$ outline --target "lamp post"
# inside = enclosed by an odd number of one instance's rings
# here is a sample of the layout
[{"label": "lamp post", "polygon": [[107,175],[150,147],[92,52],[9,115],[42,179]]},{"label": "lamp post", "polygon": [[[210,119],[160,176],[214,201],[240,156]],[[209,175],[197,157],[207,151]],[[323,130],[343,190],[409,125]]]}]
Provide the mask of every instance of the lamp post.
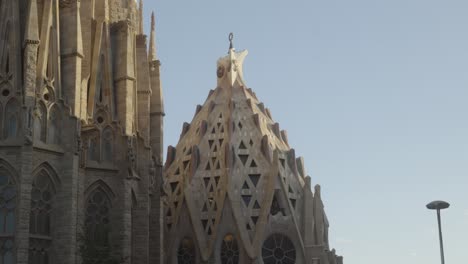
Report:
[{"label": "lamp post", "polygon": [[440,246],[441,258],[441,263],[444,264],[445,264],[443,247],[443,243],[441,227],[441,223],[440,210],[448,208],[450,205],[450,204],[444,201],[434,201],[426,205],[427,208],[431,210],[437,210],[437,214],[439,233]]}]

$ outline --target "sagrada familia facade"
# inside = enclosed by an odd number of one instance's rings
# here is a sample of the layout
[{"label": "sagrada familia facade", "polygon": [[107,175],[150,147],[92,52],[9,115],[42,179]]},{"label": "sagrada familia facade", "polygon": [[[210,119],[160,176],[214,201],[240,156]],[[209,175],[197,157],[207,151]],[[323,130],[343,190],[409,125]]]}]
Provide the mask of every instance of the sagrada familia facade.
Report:
[{"label": "sagrada familia facade", "polygon": [[206,101],[197,107],[191,124],[185,122],[177,147],[170,146],[163,163],[163,119],[165,115],[160,77],[160,65],[156,52],[155,20],[153,14],[149,40],[143,30],[143,3],[132,0],[0,0],[0,264],[94,264],[89,247],[100,253],[106,250],[111,259],[104,263],[151,264],[161,263],[280,264],[342,264],[343,260],[329,247],[328,224],[318,184],[313,188],[303,162],[289,145],[287,135],[274,121],[270,112],[245,83],[242,72],[242,65],[247,52],[236,52],[231,42],[228,54],[216,63],[217,88],[209,92]]}]

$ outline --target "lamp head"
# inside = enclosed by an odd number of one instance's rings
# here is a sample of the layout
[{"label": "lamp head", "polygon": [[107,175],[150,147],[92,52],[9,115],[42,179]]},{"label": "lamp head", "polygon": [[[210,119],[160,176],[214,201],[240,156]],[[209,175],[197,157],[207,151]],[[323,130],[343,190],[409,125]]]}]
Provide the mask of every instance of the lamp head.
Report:
[{"label": "lamp head", "polygon": [[448,208],[450,205],[450,204],[444,201],[434,201],[426,205],[427,208],[431,210],[440,210]]}]

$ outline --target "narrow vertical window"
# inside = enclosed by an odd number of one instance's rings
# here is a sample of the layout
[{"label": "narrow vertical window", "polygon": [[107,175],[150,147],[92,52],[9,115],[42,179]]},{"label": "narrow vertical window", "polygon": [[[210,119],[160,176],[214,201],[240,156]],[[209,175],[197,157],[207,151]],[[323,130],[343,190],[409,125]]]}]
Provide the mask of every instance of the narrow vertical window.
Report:
[{"label": "narrow vertical window", "polygon": [[99,135],[96,133],[92,133],[94,134],[90,135],[88,143],[88,156],[89,160],[95,161],[99,161],[100,160],[99,155],[100,157],[99,147],[100,149]]},{"label": "narrow vertical window", "polygon": [[103,144],[102,149],[103,153],[102,158],[103,156],[103,161],[107,162],[111,162],[112,161],[113,151],[113,133],[111,128],[109,127],[108,126],[105,130],[104,128],[102,140]]},{"label": "narrow vertical window", "polygon": [[18,102],[15,100],[10,100],[7,105],[6,107],[5,116],[5,131],[4,133],[6,138],[15,138],[18,136],[19,124],[20,108]]},{"label": "narrow vertical window", "polygon": [[47,116],[47,112],[45,106],[41,103],[40,102],[35,110],[34,117],[34,135],[35,139],[41,141],[45,143],[46,141],[46,136]]},{"label": "narrow vertical window", "polygon": [[52,182],[48,174],[42,171],[35,178],[33,182],[31,193],[30,229],[30,241],[29,264],[49,264],[50,256],[49,252],[52,242],[52,219],[53,201],[56,193]]},{"label": "narrow vertical window", "polygon": [[15,237],[16,209],[17,202],[16,198],[17,196],[16,185],[10,173],[4,169],[0,169],[0,195],[2,202],[0,205],[0,263],[7,264],[11,264],[15,263],[14,246]]},{"label": "narrow vertical window", "polygon": [[48,136],[48,140],[47,142],[51,144],[60,144],[60,136],[59,132],[60,132],[59,126],[60,120],[60,114],[56,106],[54,106],[51,110],[49,114]]}]

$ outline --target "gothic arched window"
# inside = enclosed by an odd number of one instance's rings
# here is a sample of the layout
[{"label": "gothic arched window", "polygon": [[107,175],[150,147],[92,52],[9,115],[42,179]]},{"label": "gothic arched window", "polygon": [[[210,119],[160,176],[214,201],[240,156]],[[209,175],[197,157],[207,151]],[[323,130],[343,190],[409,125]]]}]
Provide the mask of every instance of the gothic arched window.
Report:
[{"label": "gothic arched window", "polygon": [[17,194],[16,185],[10,173],[4,169],[0,169],[0,195],[1,199],[0,206],[0,263],[5,264],[15,264],[14,245],[15,228],[16,216],[16,198]]},{"label": "gothic arched window", "polygon": [[89,160],[95,161],[99,161],[100,152],[99,151],[100,145],[99,141],[99,137],[98,133],[92,133],[94,134],[90,135],[88,143],[88,156]]},{"label": "gothic arched window", "polygon": [[296,250],[291,240],[287,237],[283,235],[279,234],[273,234],[266,239],[263,244],[262,249],[262,257],[264,264],[294,264],[296,260]]},{"label": "gothic arched window", "polygon": [[110,212],[111,206],[109,198],[106,194],[102,189],[98,188],[92,192],[87,201],[86,206],[86,216],[85,223],[87,239],[94,241],[97,245],[104,246],[108,245],[109,234],[110,228]]},{"label": "gothic arched window", "polygon": [[177,255],[178,264],[195,264],[196,262],[195,247],[194,243],[192,239],[186,237],[185,239],[184,237],[180,243],[178,250]]},{"label": "gothic arched window", "polygon": [[49,123],[47,133],[48,131],[48,140],[47,142],[51,144],[59,144],[60,142],[60,131],[59,127],[60,119],[60,112],[59,112],[57,107],[55,106],[50,110],[49,117]]},{"label": "gothic arched window", "polygon": [[15,100],[10,100],[6,106],[5,115],[5,125],[4,130],[5,138],[15,138],[18,136],[18,132],[20,123],[20,108],[19,103]]},{"label": "gothic arched window", "polygon": [[227,234],[224,238],[221,245],[221,263],[224,264],[235,264],[239,263],[239,249],[236,238],[231,234]]},{"label": "gothic arched window", "polygon": [[31,196],[30,226],[30,241],[29,264],[49,264],[49,252],[52,241],[51,227],[52,225],[51,221],[52,217],[53,202],[55,195],[55,189],[50,177],[46,172],[42,171],[35,178],[32,185]]},{"label": "gothic arched window", "polygon": [[35,139],[39,140],[45,143],[46,141],[46,136],[47,116],[47,111],[45,106],[40,102],[37,106],[34,116],[34,135]]},{"label": "gothic arched window", "polygon": [[108,127],[103,131],[102,136],[102,157],[103,161],[110,162],[112,161],[113,151],[113,133],[111,128],[109,127]]}]

